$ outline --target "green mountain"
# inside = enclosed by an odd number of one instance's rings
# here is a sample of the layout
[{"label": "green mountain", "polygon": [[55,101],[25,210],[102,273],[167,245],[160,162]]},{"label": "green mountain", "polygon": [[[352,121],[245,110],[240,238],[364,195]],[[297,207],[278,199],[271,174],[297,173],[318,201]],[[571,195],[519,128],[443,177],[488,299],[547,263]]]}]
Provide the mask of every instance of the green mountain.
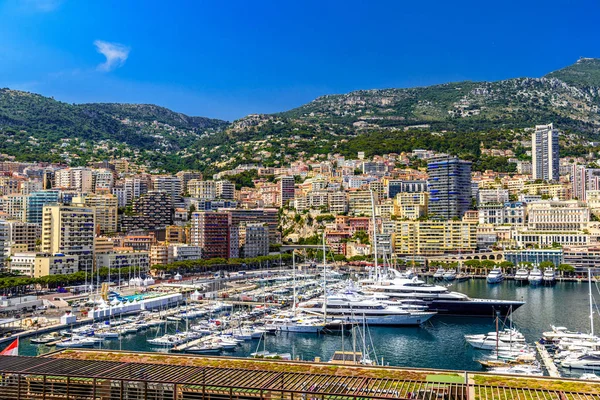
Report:
[{"label": "green mountain", "polygon": [[[61,157],[57,153],[56,145],[61,143],[61,149],[68,149],[71,143],[81,147],[102,143],[108,148],[123,148],[132,151],[165,151],[176,152],[196,142],[202,137],[221,131],[230,124],[225,121],[200,117],[192,117],[153,105],[139,104],[69,104],[36,94],[8,89],[0,89],[0,134],[5,140],[0,141],[0,151],[17,156],[21,159],[47,161],[60,161]],[[84,148],[74,148],[81,154],[87,154]],[[27,151],[23,153],[23,145]]]},{"label": "green mountain", "polygon": [[317,122],[324,121],[366,129],[397,127],[403,128],[418,125],[427,125],[434,130],[473,131],[509,128],[524,128],[553,121],[564,130],[580,132],[595,137],[600,131],[599,95],[600,87],[600,59],[582,59],[575,64],[540,78],[519,78],[493,82],[473,82],[469,81],[405,89],[362,90],[340,95],[326,95],[298,108],[279,114],[285,117]]},{"label": "green mountain", "polygon": [[[590,58],[582,58],[572,65],[546,75],[547,78],[556,78],[570,85],[586,89],[591,87],[598,88],[600,87],[600,59]],[[597,95],[597,91],[595,91],[596,97]]]},{"label": "green mountain", "polygon": [[369,155],[425,148],[449,152],[474,161],[477,168],[511,169],[504,159],[486,155],[482,149],[510,149],[519,157],[525,158],[524,140],[529,136],[525,129],[552,122],[567,134],[561,138],[561,153],[577,155],[591,152],[587,139],[600,140],[600,60],[583,58],[574,64],[539,78],[517,78],[494,82],[459,82],[423,87],[399,89],[361,90],[345,94],[323,96],[295,109],[271,115],[251,115],[231,123],[202,117],[192,117],[154,105],[138,104],[68,104],[35,94],[0,88],[0,152],[13,155],[22,160],[55,161],[83,164],[91,160],[123,156],[159,170],[173,171],[185,168],[197,168],[209,173],[244,163],[258,163],[275,166],[299,158],[320,159],[330,152],[354,156],[359,149]]}]

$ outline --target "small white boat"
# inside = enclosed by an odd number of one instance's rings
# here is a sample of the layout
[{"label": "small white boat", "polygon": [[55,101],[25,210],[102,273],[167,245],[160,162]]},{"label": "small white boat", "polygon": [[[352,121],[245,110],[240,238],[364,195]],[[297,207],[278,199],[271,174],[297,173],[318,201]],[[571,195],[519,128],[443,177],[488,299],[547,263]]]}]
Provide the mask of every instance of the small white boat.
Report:
[{"label": "small white boat", "polygon": [[188,353],[199,354],[219,354],[223,347],[222,346],[218,344],[209,343],[205,343],[203,344],[195,345],[188,348],[184,351]]},{"label": "small white boat", "polygon": [[56,344],[56,347],[64,348],[83,347],[93,347],[95,341],[88,338],[70,338],[72,339],[65,340]]},{"label": "small white boat", "polygon": [[504,279],[504,275],[502,271],[498,266],[488,273],[488,274],[486,278],[488,284],[496,284],[502,282]]},{"label": "small white boat", "polygon": [[29,341],[33,344],[45,344],[59,339],[59,336],[55,334],[46,334],[35,338],[33,338]]}]

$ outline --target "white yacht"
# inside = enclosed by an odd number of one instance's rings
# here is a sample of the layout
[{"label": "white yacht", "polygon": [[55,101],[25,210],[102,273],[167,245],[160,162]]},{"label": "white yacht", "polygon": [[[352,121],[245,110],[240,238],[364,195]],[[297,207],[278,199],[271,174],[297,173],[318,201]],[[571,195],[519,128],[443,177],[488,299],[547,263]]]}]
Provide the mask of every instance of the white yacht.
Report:
[{"label": "white yacht", "polygon": [[441,267],[437,269],[433,276],[434,279],[439,279],[439,280],[443,279],[443,276],[445,272],[446,272],[444,268]]},{"label": "white yacht", "polygon": [[516,271],[515,276],[515,281],[518,283],[527,283],[528,281],[529,275],[529,271],[527,268],[521,267]]},{"label": "white yacht", "polygon": [[497,333],[495,332],[490,332],[486,334],[476,335],[465,335],[465,340],[472,346],[477,349],[488,350],[493,350],[497,349],[499,350],[522,349],[526,348],[525,339],[521,333],[514,329],[506,329]]},{"label": "white yacht", "polygon": [[456,279],[457,273],[455,269],[448,269],[450,270],[446,270],[442,277],[444,280],[448,281],[452,281]]},{"label": "white yacht", "polygon": [[362,296],[343,294],[327,296],[326,300],[320,299],[313,300],[300,304],[299,308],[305,310],[315,312],[320,311],[329,317],[333,317],[348,322],[364,322],[370,325],[420,325],[428,320],[437,313],[428,311],[420,311],[414,312],[408,311],[396,306],[391,306],[382,302],[370,299],[366,299]]},{"label": "white yacht", "polygon": [[541,284],[543,279],[543,275],[541,271],[536,267],[534,267],[531,271],[529,275],[528,280],[531,285],[537,285]]},{"label": "white yacht", "polygon": [[562,367],[573,369],[581,369],[594,371],[596,370],[600,370],[600,355],[596,354],[585,354],[572,358],[567,358],[562,361],[561,364]]},{"label": "white yacht", "polygon": [[72,338],[62,341],[56,344],[56,347],[64,348],[81,347],[93,347],[96,342],[92,339],[84,337],[72,337]]},{"label": "white yacht", "polygon": [[504,275],[502,271],[499,267],[496,267],[489,272],[486,278],[487,282],[487,283],[492,284],[501,283],[504,279]]},{"label": "white yacht", "polygon": [[539,365],[515,365],[508,367],[502,367],[492,368],[488,371],[491,373],[502,374],[514,375],[537,376],[543,376],[543,372]]},{"label": "white yacht", "polygon": [[552,284],[556,282],[557,273],[556,272],[554,268],[546,268],[543,274],[543,280],[544,284]]},{"label": "white yacht", "polygon": [[598,338],[590,334],[585,333],[581,332],[569,331],[568,328],[560,326],[551,326],[552,331],[543,332],[542,336],[545,341],[550,342],[557,343],[562,340],[594,340]]},{"label": "white yacht", "polygon": [[397,271],[390,269],[388,273],[392,274],[392,279],[374,282],[369,280],[361,281],[361,290],[366,293],[386,295],[391,300],[421,300],[426,302],[430,311],[434,311],[439,314],[456,315],[483,316],[487,317],[494,316],[499,312],[503,315],[507,315],[525,303],[521,301],[471,298],[462,293],[450,291],[447,287],[427,283],[417,278],[409,279],[400,278]]}]

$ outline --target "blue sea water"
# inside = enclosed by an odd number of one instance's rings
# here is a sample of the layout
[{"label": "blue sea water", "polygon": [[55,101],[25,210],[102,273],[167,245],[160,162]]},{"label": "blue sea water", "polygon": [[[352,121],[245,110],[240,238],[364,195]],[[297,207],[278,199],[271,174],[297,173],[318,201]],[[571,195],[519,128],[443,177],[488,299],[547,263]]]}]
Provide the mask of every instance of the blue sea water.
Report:
[{"label": "blue sea water", "polygon": [[[494,318],[436,316],[422,327],[369,327],[366,342],[375,349],[378,360],[393,366],[470,370],[481,370],[480,364],[473,360],[482,354],[465,343],[463,335],[489,332],[495,329]],[[558,283],[553,286],[520,286],[513,281],[506,281],[500,284],[490,285],[483,280],[472,280],[452,285],[452,290],[460,291],[474,297],[500,299],[522,299],[527,303],[513,313],[513,323],[526,337],[530,343],[539,339],[543,331],[549,330],[551,325],[565,326],[572,330],[589,331],[589,299],[587,282]],[[244,343],[233,352],[222,352],[223,355],[246,357],[252,352],[265,349],[270,352],[289,353],[307,361],[319,357],[325,361],[329,360],[334,352],[342,348],[342,339],[341,335],[319,335],[283,333],[275,336],[267,336],[265,344],[255,340]],[[164,332],[164,327],[125,337],[120,340],[104,341],[101,348],[141,351],[167,351],[150,347],[146,340]],[[28,339],[23,339],[20,346],[20,354],[33,355],[51,351],[49,347],[31,345]],[[346,350],[352,350],[352,338],[346,335],[344,345]],[[594,299],[600,299],[600,290],[593,284]],[[173,331],[178,328],[175,323],[169,322],[169,330]],[[595,330],[599,333],[600,323],[595,316]],[[184,325],[178,327],[183,330]]]}]

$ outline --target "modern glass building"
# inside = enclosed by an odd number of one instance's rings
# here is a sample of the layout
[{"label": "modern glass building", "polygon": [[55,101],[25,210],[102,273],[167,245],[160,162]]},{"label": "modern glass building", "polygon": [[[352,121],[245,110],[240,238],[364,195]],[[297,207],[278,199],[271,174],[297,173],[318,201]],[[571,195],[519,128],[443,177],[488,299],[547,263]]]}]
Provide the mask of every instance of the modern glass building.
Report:
[{"label": "modern glass building", "polygon": [[431,159],[428,164],[428,189],[430,194],[428,213],[435,219],[443,219],[461,218],[471,206],[471,162],[462,160],[452,156],[444,156]]},{"label": "modern glass building", "polygon": [[29,194],[25,202],[25,218],[28,223],[42,224],[43,207],[47,205],[58,203],[59,199],[59,191],[55,190],[48,190],[46,191],[39,191]]},{"label": "modern glass building", "polygon": [[527,250],[505,251],[504,254],[505,260],[511,262],[515,265],[525,262],[536,264],[546,261],[551,261],[556,267],[564,262],[563,249],[525,249]]}]

